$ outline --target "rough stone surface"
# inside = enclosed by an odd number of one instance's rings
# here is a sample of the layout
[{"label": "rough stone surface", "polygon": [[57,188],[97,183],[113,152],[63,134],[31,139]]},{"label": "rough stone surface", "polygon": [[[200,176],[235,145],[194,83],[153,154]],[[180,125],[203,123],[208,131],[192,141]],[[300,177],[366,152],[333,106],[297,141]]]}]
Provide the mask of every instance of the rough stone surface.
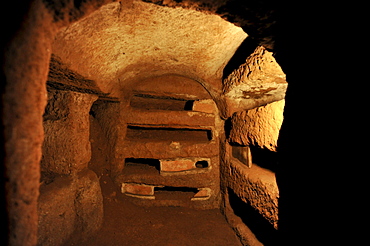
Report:
[{"label": "rough stone surface", "polygon": [[92,151],[91,159],[88,165],[89,169],[93,170],[100,178],[103,172],[110,169],[110,164],[109,160],[111,159],[111,151],[110,144],[103,131],[98,121],[90,114],[90,131],[91,153]]},{"label": "rough stone surface", "polygon": [[193,160],[187,159],[178,159],[176,160],[161,160],[160,164],[161,166],[161,171],[166,171],[170,172],[179,171],[183,171],[195,168],[195,163]]},{"label": "rough stone surface", "polygon": [[[285,78],[286,77],[280,66],[277,63],[271,52],[267,51],[264,47],[260,46],[255,49],[255,50],[251,55],[247,57],[246,62],[228,76],[223,82],[224,86],[223,91],[230,96],[237,97],[256,97],[263,92],[258,93],[257,87],[260,87],[261,84],[270,84],[272,85],[282,83],[286,83]],[[254,90],[250,95],[245,95],[251,89]],[[245,90],[245,92],[243,96],[242,89],[249,89],[249,90]]]},{"label": "rough stone surface", "polygon": [[62,177],[55,178],[54,182],[47,185],[42,185],[40,191],[40,196],[38,202],[38,245],[60,245],[71,236],[75,228],[76,214],[74,204],[76,190],[75,189],[75,185],[71,177],[62,176]]},{"label": "rough stone surface", "polygon": [[277,63],[271,52],[267,51],[264,47],[260,46],[255,49],[255,50],[246,60],[244,64],[240,65],[238,69],[234,70],[223,82],[223,92],[225,95],[229,110],[229,115],[236,111],[246,110],[269,103],[280,100],[284,98],[287,87],[286,77],[280,66]]},{"label": "rough stone surface", "polygon": [[76,242],[85,239],[101,227],[103,220],[103,200],[99,180],[93,171],[87,169],[73,176],[58,175],[50,184],[42,183],[40,191],[40,196],[38,202],[38,213],[39,217],[38,222],[38,241],[37,245],[61,245],[69,239],[72,234],[78,233],[78,238],[73,238]]},{"label": "rough stone surface", "polygon": [[136,94],[142,93],[155,96],[159,96],[163,98],[176,98],[181,99],[196,100],[211,99],[209,92],[205,86],[199,81],[187,76],[177,74],[177,71],[173,71],[170,73],[159,76],[152,76],[144,78],[145,79],[140,78],[135,80],[128,83],[129,87],[126,89],[131,90]]},{"label": "rough stone surface", "polygon": [[[121,112],[121,107],[120,103],[116,101],[102,100],[98,100],[91,106],[91,116],[95,127],[91,130],[97,131],[101,131],[107,143],[105,146],[99,146],[102,144],[94,141],[99,141],[98,135],[94,135],[96,139],[91,139],[95,142],[91,145],[98,148],[106,148],[106,163],[108,163],[107,167],[103,167],[108,169],[113,177],[119,173],[119,170],[122,170],[124,161],[123,152],[123,139],[124,138],[120,137],[125,135],[125,129],[120,122]],[[102,168],[102,162],[99,166]]]},{"label": "rough stone surface", "polygon": [[268,149],[272,151],[276,151],[277,144],[280,128],[282,124],[283,118],[283,112],[285,101],[281,99],[281,101],[271,103],[265,106],[260,107],[246,111],[238,112],[234,114],[231,118],[231,128],[230,132],[229,141],[235,143],[242,145],[252,145],[257,146]]},{"label": "rough stone surface", "polygon": [[121,187],[121,192],[123,193],[127,193],[136,195],[149,196],[153,196],[154,194],[154,186],[150,186],[141,184],[123,183]]},{"label": "rough stone surface", "polygon": [[233,189],[236,195],[240,197],[245,203],[250,204],[254,208],[277,229],[278,225],[278,201],[279,193],[274,173],[266,169],[253,165],[250,169],[240,163],[236,160],[231,159],[229,168],[230,176],[228,182],[228,186]]},{"label": "rough stone surface", "polygon": [[100,186],[98,176],[92,171],[87,169],[79,173],[78,173],[76,181],[76,196],[74,202],[75,210],[77,218],[75,230],[80,232],[80,240],[85,240],[89,236],[93,235],[103,224],[103,199]]},{"label": "rough stone surface", "polygon": [[71,70],[66,65],[62,63],[59,57],[52,55],[51,57],[48,77],[47,86],[54,89],[67,90],[77,91],[80,92],[93,94],[104,95],[99,89],[96,85],[96,81],[86,79],[82,76]]},{"label": "rough stone surface", "polygon": [[5,218],[1,219],[4,231],[8,236],[3,243],[10,245],[35,245],[37,240],[37,199],[39,195],[39,188],[41,151],[43,139],[42,115],[46,102],[46,82],[48,71],[48,65],[51,53],[51,42],[53,34],[50,15],[49,17],[40,1],[32,1],[28,3],[16,3],[8,9],[8,3],[4,3],[2,16],[8,16],[12,19],[1,21],[5,23],[1,42],[2,46],[1,63],[2,67],[0,88],[1,98],[1,136],[2,164],[1,194],[5,196],[0,199],[7,202],[1,208]]},{"label": "rough stone surface", "polygon": [[40,192],[39,209],[40,220],[39,221],[39,245],[59,245],[69,238],[72,232],[80,231],[80,239],[89,236],[101,226],[103,217],[103,204],[99,181],[95,173],[87,168],[91,157],[90,134],[90,125],[89,112],[92,104],[98,97],[97,95],[87,94],[71,91],[49,90],[48,103],[45,110],[44,119],[45,138],[43,146],[43,157],[41,163],[41,167],[43,188]]},{"label": "rough stone surface", "polygon": [[215,116],[203,112],[181,111],[169,111],[155,112],[139,110],[131,109],[126,114],[127,120],[129,124],[135,124],[139,125],[143,124],[162,125],[167,125],[187,127],[191,127],[211,126],[215,126]]},{"label": "rough stone surface", "polygon": [[[123,7],[120,3],[107,4],[89,16],[61,30],[57,35],[53,45],[53,53],[59,57],[65,63],[70,65],[70,69],[77,72],[86,78],[96,81],[103,92],[117,93],[116,89],[134,77],[141,77],[172,72],[176,70],[176,74],[192,75],[204,80],[208,79],[208,83],[217,82],[210,79],[221,78],[223,68],[236,49],[247,36],[241,28],[235,26],[216,15],[211,15],[188,9],[163,7],[135,0]],[[213,83],[212,87],[221,89],[219,83]]]},{"label": "rough stone surface", "polygon": [[91,157],[91,148],[89,138],[90,123],[89,122],[89,113],[92,103],[97,99],[97,95],[86,94],[68,91],[50,91],[49,95],[48,104],[46,107],[44,118],[45,139],[43,145],[43,157],[41,163],[41,171],[49,173],[70,174],[74,172],[78,172],[86,168]]},{"label": "rough stone surface", "polygon": [[191,108],[195,111],[203,112],[208,113],[213,113],[213,115],[216,111],[216,106],[213,100],[209,99],[205,100],[200,100],[194,101],[193,108]]}]

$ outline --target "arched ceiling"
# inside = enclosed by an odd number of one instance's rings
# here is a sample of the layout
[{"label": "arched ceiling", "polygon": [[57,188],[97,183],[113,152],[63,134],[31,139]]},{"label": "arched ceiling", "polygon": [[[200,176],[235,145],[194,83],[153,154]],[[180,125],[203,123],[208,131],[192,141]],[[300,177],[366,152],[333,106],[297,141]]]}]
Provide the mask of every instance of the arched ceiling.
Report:
[{"label": "arched ceiling", "polygon": [[53,54],[65,66],[81,75],[88,81],[93,81],[102,92],[109,93],[113,96],[119,96],[119,92],[128,82],[139,79],[169,73],[174,73],[203,81],[213,90],[222,91],[222,77],[223,69],[247,35],[242,29],[214,14],[209,14],[190,9],[165,7],[145,2],[134,0],[131,4],[123,6],[118,2],[105,5],[90,15],[60,30],[56,36],[53,45]]},{"label": "arched ceiling", "polygon": [[[275,12],[269,8],[274,5],[263,5],[263,1],[252,1],[244,4],[236,0],[209,0],[213,4],[207,4],[207,0],[174,1],[170,0],[134,0],[109,3],[92,12],[88,11],[90,5],[87,3],[77,7],[54,9],[54,20],[57,16],[61,27],[54,38],[48,83],[49,87],[59,89],[68,89],[97,94],[103,97],[126,98],[130,90],[140,81],[149,78],[169,74],[190,78],[200,83],[210,94],[218,106],[222,118],[226,118],[235,112],[246,110],[283,99],[287,86],[284,73],[276,62],[270,49],[274,44],[273,40]],[[85,12],[92,13],[74,22],[73,16],[65,16],[81,12],[76,18]],[[248,36],[243,30],[250,30],[252,36]],[[69,25],[67,19],[73,23]]]}]

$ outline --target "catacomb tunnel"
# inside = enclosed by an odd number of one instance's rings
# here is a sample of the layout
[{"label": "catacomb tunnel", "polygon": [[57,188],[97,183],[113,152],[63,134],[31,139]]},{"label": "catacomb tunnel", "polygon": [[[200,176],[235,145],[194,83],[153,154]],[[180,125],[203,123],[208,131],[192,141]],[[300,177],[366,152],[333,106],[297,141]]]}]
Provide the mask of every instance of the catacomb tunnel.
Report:
[{"label": "catacomb tunnel", "polygon": [[[9,32],[6,55],[3,64],[6,81],[18,81],[2,86],[3,108],[5,194],[8,229],[6,239],[10,245],[156,245],[279,245],[279,187],[276,180],[279,158],[278,140],[283,120],[286,90],[288,86],[286,75],[274,56],[274,43],[280,36],[275,33],[276,13],[274,4],[255,2],[249,7],[241,3],[243,11],[235,11],[239,1],[42,1],[31,1],[25,9],[29,21],[20,23],[22,33]],[[216,213],[221,224],[214,222],[225,234],[216,232],[226,241],[202,242],[202,234],[189,239],[189,244],[176,238],[163,243],[150,238],[145,241],[130,230],[130,222],[119,224],[122,230],[109,223],[120,216],[122,221],[128,221],[140,211],[145,214],[136,215],[153,226],[150,230],[166,228],[165,222],[157,223],[145,211],[163,212],[172,219],[187,213],[199,226],[212,220],[211,213]],[[20,107],[12,98],[15,93],[29,104]],[[121,241],[107,232],[109,225],[122,237]],[[14,69],[16,63],[23,63],[23,72]]]}]

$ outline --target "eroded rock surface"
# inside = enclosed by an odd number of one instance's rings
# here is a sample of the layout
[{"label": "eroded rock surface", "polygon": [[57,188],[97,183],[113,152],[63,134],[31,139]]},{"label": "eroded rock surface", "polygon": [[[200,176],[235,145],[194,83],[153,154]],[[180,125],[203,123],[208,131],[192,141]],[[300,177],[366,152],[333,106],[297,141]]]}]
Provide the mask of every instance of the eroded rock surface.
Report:
[{"label": "eroded rock surface", "polygon": [[231,129],[229,139],[230,142],[236,143],[242,145],[251,145],[258,146],[262,148],[266,148],[272,151],[276,151],[277,143],[278,138],[280,129],[283,121],[284,100],[280,100],[257,108],[246,111],[238,112],[234,114],[231,118]]}]

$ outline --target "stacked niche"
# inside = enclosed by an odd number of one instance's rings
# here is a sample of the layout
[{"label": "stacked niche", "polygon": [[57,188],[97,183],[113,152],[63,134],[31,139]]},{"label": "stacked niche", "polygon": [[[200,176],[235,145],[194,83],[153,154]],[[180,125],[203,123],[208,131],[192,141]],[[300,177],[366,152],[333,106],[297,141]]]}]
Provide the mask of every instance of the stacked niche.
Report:
[{"label": "stacked niche", "polygon": [[206,91],[199,83],[184,77],[171,75],[147,79],[138,84],[131,93],[129,110],[125,115],[126,134],[124,140],[124,165],[116,179],[121,186],[121,190],[129,199],[138,204],[148,206],[179,206],[206,209],[218,207],[220,198],[219,183],[219,145],[218,134],[215,134],[216,125],[217,109],[215,104]]}]

